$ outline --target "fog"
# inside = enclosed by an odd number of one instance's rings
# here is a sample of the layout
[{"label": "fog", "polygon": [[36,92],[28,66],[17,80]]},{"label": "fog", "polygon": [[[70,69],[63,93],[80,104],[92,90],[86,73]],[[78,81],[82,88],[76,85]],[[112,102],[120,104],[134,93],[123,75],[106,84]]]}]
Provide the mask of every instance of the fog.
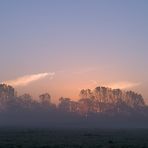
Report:
[{"label": "fog", "polygon": [[80,93],[78,101],[74,101],[69,98],[63,97],[59,98],[59,104],[55,105],[52,101],[51,97],[49,93],[44,93],[40,95],[38,101],[34,100],[30,94],[25,94],[18,96],[14,88],[8,85],[4,84],[0,84],[0,127],[20,127],[27,128],[25,127],[42,128],[148,128],[148,108],[141,94],[138,94],[132,91],[123,91],[119,89],[114,89],[103,87],[97,87],[93,90],[88,89],[84,90],[84,89],[80,91]]}]

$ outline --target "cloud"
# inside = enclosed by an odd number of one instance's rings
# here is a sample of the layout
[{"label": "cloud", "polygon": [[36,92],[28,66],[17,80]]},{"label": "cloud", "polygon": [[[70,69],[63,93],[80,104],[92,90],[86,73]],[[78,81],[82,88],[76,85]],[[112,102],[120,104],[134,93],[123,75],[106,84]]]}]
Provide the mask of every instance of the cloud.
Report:
[{"label": "cloud", "polygon": [[109,87],[113,89],[118,89],[116,88],[122,89],[126,89],[136,87],[140,85],[140,83],[135,82],[123,81],[121,82],[111,83],[107,85]]},{"label": "cloud", "polygon": [[136,87],[140,85],[140,83],[127,81],[123,81],[117,82],[107,83],[99,82],[94,80],[90,80],[89,84],[86,85],[86,88],[88,88],[92,89],[98,86],[102,86],[107,87],[114,89],[127,89]]},{"label": "cloud", "polygon": [[10,85],[14,86],[12,87],[25,86],[33,82],[44,78],[48,76],[50,77],[50,80],[53,79],[53,78],[55,74],[54,72],[52,73],[41,73],[29,75],[27,75],[17,78],[13,80],[10,80],[2,82],[3,83]]}]

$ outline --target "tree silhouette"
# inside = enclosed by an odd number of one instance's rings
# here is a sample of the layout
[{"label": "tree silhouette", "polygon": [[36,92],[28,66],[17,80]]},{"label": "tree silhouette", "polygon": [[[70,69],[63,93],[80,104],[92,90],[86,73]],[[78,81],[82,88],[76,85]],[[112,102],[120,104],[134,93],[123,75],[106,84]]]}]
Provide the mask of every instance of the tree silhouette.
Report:
[{"label": "tree silhouette", "polygon": [[16,93],[13,87],[10,86],[5,84],[0,84],[0,110],[6,110],[8,108],[12,107],[14,103],[16,100],[15,101],[16,97]]},{"label": "tree silhouette", "polygon": [[[113,89],[105,87],[96,87],[94,90],[86,89],[81,90],[79,96],[80,98],[76,101],[71,100],[70,98],[66,98],[62,97],[59,99],[59,103],[57,106],[51,101],[51,97],[49,93],[44,93],[39,95],[39,99],[33,99],[30,94],[26,93],[18,97],[14,88],[8,85],[4,84],[0,84],[0,118],[4,117],[17,119],[17,117],[25,118],[27,120],[42,122],[46,121],[50,122],[55,121],[61,122],[60,121],[64,120],[64,121],[77,119],[80,123],[82,118],[83,119],[89,120],[90,119],[95,122],[97,122],[99,118],[101,122],[102,117],[119,117],[117,116],[126,117],[140,117],[138,118],[144,117],[148,120],[148,109],[141,94],[138,94],[132,91],[125,91],[118,89]],[[53,119],[55,115],[55,120]],[[94,120],[91,119],[92,116]],[[84,118],[83,117],[88,117]]]},{"label": "tree silhouette", "polygon": [[60,101],[59,106],[59,108],[61,111],[70,112],[70,108],[71,100],[70,98],[66,98],[62,97],[58,100]]},{"label": "tree silhouette", "polygon": [[49,110],[57,108],[55,107],[57,106],[52,103],[51,102],[51,97],[49,93],[44,93],[40,95],[39,98],[39,102],[42,108],[47,110],[48,109]]}]

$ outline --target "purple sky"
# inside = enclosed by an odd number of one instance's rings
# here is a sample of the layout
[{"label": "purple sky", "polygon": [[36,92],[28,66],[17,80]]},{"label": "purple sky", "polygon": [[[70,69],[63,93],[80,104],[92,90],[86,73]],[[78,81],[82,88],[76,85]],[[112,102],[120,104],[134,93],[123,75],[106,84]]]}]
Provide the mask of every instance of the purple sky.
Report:
[{"label": "purple sky", "polygon": [[26,0],[22,1],[16,0],[11,1],[7,0],[0,0],[0,65],[1,69],[0,80],[2,82],[8,82],[13,85],[19,93],[28,92],[35,96],[46,91],[50,93],[56,101],[60,96],[65,96],[75,98],[78,96],[80,88],[94,88],[98,85],[108,86],[114,88],[118,87],[124,89],[131,89],[143,94],[144,98],[148,100],[148,57],[148,1],[146,0],[93,0],[49,0]]}]

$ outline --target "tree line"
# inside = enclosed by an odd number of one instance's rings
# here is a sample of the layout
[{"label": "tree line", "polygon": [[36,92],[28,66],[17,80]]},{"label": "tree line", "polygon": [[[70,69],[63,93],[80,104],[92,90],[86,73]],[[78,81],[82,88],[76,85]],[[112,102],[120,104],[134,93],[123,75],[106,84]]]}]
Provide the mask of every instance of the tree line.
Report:
[{"label": "tree line", "polygon": [[39,95],[39,99],[33,99],[30,94],[26,93],[22,95],[18,96],[14,88],[6,84],[0,84],[0,119],[4,120],[7,118],[10,122],[13,120],[18,120],[18,118],[21,123],[20,119],[25,121],[30,120],[33,122],[38,122],[38,119],[43,122],[47,120],[49,124],[49,122],[53,122],[53,124],[69,120],[70,121],[76,120],[81,121],[84,119],[89,121],[89,119],[97,123],[100,122],[103,117],[107,118],[128,117],[140,117],[148,119],[148,108],[141,94],[136,93],[132,91],[125,91],[118,89],[113,89],[105,87],[97,87],[93,90],[87,89],[83,89],[80,91],[79,98],[77,101],[67,98],[63,97],[59,98],[59,104],[57,105],[53,103],[51,97],[49,93],[44,93]]}]

